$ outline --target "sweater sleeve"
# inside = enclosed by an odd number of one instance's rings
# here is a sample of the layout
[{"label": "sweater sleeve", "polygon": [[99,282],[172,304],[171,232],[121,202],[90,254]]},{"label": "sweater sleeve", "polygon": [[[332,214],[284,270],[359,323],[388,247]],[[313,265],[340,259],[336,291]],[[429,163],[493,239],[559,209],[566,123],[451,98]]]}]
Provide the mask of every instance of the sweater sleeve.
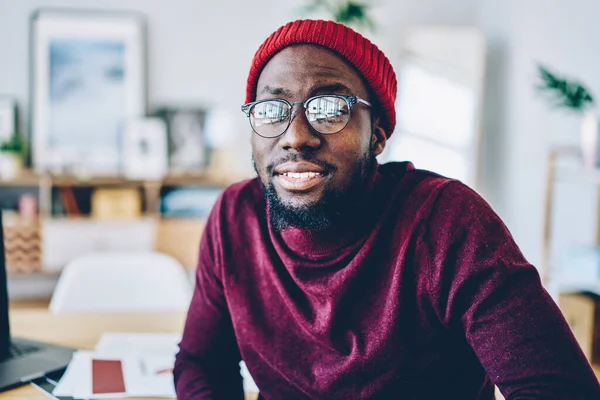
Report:
[{"label": "sweater sleeve", "polygon": [[507,400],[528,399],[600,399],[600,385],[558,307],[543,287],[536,269],[526,261],[505,225],[484,200],[470,189],[458,182],[450,182],[441,193],[434,211],[427,224],[425,239],[432,265],[429,271],[429,290],[433,306],[443,325],[471,347],[490,378],[498,387]]},{"label": "sweater sleeve", "polygon": [[188,312],[182,339],[175,362],[174,375],[177,398],[181,400],[198,400],[243,399],[244,395],[239,366],[240,356],[232,325],[231,318],[226,301],[219,267],[220,259],[218,207],[220,200],[209,216],[200,245],[199,260],[196,276],[196,285]]}]

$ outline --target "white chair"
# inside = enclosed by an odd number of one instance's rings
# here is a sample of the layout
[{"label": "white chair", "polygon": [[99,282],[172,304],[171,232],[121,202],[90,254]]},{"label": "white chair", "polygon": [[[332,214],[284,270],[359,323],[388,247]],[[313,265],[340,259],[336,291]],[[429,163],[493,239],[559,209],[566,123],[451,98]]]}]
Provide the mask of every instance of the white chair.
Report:
[{"label": "white chair", "polygon": [[134,253],[124,252],[111,252],[107,253],[94,253],[75,258],[65,266],[52,296],[49,308],[52,313],[83,312],[93,311],[100,312],[174,311],[184,311],[188,309],[193,287],[183,266],[173,258],[164,254],[153,252]]}]

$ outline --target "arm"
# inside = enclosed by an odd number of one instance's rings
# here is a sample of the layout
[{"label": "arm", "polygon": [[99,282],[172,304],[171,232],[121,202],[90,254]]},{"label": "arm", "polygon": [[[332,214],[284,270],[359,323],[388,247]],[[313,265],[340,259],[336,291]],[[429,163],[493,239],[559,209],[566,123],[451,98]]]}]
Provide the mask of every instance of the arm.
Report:
[{"label": "arm", "polygon": [[220,251],[218,231],[218,202],[208,219],[200,246],[199,261],[196,276],[196,285],[188,313],[179,352],[176,357],[174,372],[175,388],[179,400],[198,400],[243,399],[244,395],[239,367],[240,356],[220,277]]},{"label": "arm", "polygon": [[441,321],[450,330],[455,332],[471,346],[488,375],[507,399],[600,399],[600,387],[596,378],[558,307],[542,286],[536,269],[525,260],[506,227],[485,201],[464,185],[453,182],[446,187],[438,200],[438,204],[428,226],[428,247],[433,261],[429,283],[432,302]]}]

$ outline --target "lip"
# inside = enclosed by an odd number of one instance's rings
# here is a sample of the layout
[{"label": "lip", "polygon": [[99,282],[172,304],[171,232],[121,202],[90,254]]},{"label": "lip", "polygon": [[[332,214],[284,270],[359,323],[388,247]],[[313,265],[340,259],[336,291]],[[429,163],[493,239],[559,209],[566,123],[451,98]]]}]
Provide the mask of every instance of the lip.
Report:
[{"label": "lip", "polygon": [[293,173],[316,172],[325,175],[328,173],[323,168],[315,164],[303,161],[299,162],[287,162],[279,166],[274,169],[274,173],[277,175],[288,173]]},{"label": "lip", "polygon": [[[328,174],[322,167],[308,162],[288,162],[274,169],[275,176],[274,179],[279,186],[286,191],[295,192],[307,192],[323,184],[327,178]],[[297,176],[291,176],[288,174],[294,174]],[[304,176],[299,176],[296,174],[301,174]]]}]

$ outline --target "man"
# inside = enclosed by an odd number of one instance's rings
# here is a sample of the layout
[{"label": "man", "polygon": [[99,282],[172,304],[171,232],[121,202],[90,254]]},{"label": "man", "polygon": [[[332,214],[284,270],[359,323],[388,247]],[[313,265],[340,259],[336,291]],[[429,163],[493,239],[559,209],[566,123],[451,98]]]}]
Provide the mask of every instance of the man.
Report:
[{"label": "man", "polygon": [[492,399],[495,383],[508,399],[600,399],[600,386],[554,302],[541,285],[536,269],[525,260],[505,226],[484,200],[461,183],[415,168],[409,163],[378,164],[375,157],[381,153],[395,125],[396,76],[387,58],[376,46],[349,28],[332,22],[303,20],[289,23],[272,34],[256,52],[248,78],[246,103],[242,108],[251,123],[253,157],[258,178],[226,188],[210,214],[200,248],[197,281],[175,367],[175,384],[180,399],[243,399],[238,363],[243,358],[264,399]]}]

